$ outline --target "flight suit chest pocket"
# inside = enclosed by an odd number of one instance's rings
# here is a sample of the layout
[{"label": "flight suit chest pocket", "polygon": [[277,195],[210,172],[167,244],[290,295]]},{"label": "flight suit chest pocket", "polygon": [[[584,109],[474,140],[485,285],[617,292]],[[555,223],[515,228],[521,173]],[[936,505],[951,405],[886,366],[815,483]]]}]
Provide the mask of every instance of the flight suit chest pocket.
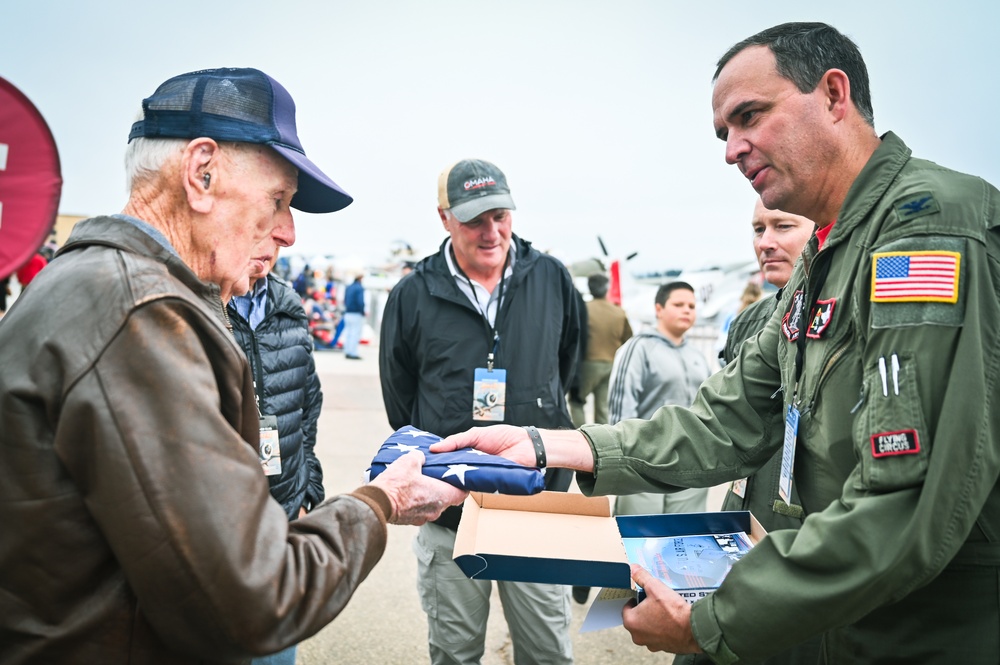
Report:
[{"label": "flight suit chest pocket", "polygon": [[873,366],[866,368],[864,376],[864,400],[854,425],[854,439],[860,466],[857,490],[890,491],[918,485],[923,481],[927,471],[930,452],[917,387],[917,367],[911,356],[892,353],[878,359]]}]

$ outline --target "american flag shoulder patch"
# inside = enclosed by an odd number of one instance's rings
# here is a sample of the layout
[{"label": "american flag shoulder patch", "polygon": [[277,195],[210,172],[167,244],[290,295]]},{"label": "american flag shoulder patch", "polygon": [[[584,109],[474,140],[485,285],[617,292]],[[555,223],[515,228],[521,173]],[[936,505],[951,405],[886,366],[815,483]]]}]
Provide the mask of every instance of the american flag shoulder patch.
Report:
[{"label": "american flag shoulder patch", "polygon": [[874,253],[872,260],[871,302],[932,302],[957,303],[959,296],[959,282],[961,262],[961,253],[952,251],[928,250],[924,251],[899,251]]}]

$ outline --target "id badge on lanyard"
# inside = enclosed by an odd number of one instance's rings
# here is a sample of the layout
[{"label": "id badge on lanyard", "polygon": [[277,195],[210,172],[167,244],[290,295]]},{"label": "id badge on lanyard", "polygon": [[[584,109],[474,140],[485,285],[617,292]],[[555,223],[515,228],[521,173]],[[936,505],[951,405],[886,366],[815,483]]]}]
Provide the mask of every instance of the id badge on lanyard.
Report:
[{"label": "id badge on lanyard", "polygon": [[265,476],[273,476],[281,474],[281,459],[276,415],[260,416],[259,425],[259,459]]},{"label": "id badge on lanyard", "polygon": [[494,360],[499,342],[499,334],[493,330],[493,348],[487,357],[486,368],[481,367],[474,370],[473,400],[473,421],[503,422],[505,415],[506,387],[507,373],[505,369],[494,368]]},{"label": "id badge on lanyard", "polygon": [[779,496],[787,504],[791,505],[791,496],[795,450],[800,418],[800,412],[796,404],[799,393],[799,384],[804,368],[808,326],[805,322],[809,313],[813,311],[831,268],[832,258],[814,264],[815,277],[808,289],[808,296],[805,295],[796,317],[796,326],[798,330],[798,336],[795,340],[796,352],[794,364],[795,372],[795,383],[792,400],[786,414],[779,482]]},{"label": "id badge on lanyard", "polygon": [[[504,280],[509,258],[505,261],[498,288],[499,294],[496,300],[496,314],[492,323],[488,315],[489,301],[485,309],[480,309],[492,345],[487,355],[486,367],[475,368],[472,401],[472,416],[474,421],[503,422],[505,417],[507,370],[493,367],[500,340],[496,322],[503,299]],[[476,293],[471,280],[466,275],[471,293]]]},{"label": "id badge on lanyard", "polygon": [[786,504],[791,504],[791,491],[794,461],[795,449],[800,413],[794,403],[789,405],[785,421],[784,436],[779,479],[779,495]]},{"label": "id badge on lanyard", "polygon": [[506,370],[497,368],[476,368],[474,376],[473,420],[483,421],[503,422],[505,415]]}]

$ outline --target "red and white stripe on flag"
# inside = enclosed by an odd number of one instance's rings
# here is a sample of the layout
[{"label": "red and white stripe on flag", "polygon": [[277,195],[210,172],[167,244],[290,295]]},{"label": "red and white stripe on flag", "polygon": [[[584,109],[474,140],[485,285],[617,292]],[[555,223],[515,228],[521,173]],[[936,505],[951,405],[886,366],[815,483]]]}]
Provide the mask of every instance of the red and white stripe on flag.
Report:
[{"label": "red and white stripe on flag", "polygon": [[957,252],[939,251],[879,252],[873,255],[871,302],[958,302],[961,254]]}]

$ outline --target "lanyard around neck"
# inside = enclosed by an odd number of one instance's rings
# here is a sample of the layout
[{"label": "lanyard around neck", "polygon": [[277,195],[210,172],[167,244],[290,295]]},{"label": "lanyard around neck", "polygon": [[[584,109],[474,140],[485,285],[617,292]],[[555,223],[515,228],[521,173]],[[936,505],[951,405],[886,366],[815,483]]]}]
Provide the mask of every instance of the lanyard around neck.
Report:
[{"label": "lanyard around neck", "polygon": [[796,341],[795,375],[796,381],[796,390],[804,368],[807,331],[811,320],[811,316],[829,273],[832,262],[832,255],[828,252],[829,257],[816,267],[815,276],[816,278],[811,289],[808,288],[810,279],[807,277],[807,289],[803,299],[803,303],[798,316],[798,337]]},{"label": "lanyard around neck", "polygon": [[[499,283],[496,310],[493,323],[490,323],[488,312],[490,303],[488,299],[485,310],[481,305],[472,281],[461,267],[455,254],[453,246],[449,246],[449,250],[457,272],[466,279],[488,332],[487,344],[490,349],[487,356],[487,370],[492,371],[499,343],[499,335],[497,331],[501,309],[506,271],[510,260],[509,252],[504,262]],[[492,299],[492,293],[489,298]]]}]

